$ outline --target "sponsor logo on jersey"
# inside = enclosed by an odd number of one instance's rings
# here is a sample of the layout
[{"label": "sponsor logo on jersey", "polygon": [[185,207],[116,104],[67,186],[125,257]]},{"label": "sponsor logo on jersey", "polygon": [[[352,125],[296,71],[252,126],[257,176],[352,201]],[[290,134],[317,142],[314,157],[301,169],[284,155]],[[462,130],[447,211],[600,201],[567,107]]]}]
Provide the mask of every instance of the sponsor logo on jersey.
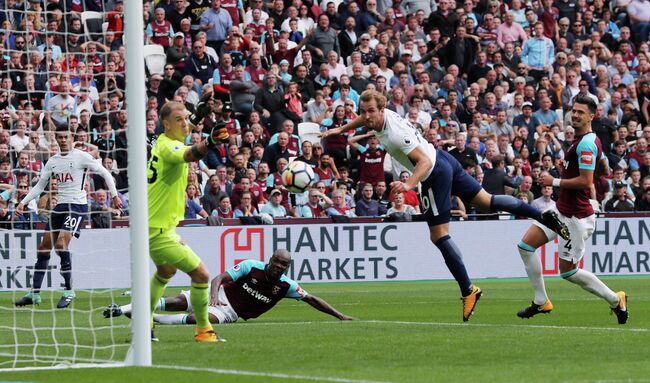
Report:
[{"label": "sponsor logo on jersey", "polygon": [[261,301],[262,302],[266,303],[270,303],[272,300],[259,292],[251,287],[246,283],[244,283],[242,287],[243,289],[256,299]]},{"label": "sponsor logo on jersey", "polygon": [[54,175],[58,182],[74,182],[74,180],[71,174],[67,172],[65,173],[55,173]]},{"label": "sponsor logo on jersey", "polygon": [[593,153],[588,151],[582,151],[580,155],[580,160],[581,164],[584,164],[589,165],[593,164]]}]

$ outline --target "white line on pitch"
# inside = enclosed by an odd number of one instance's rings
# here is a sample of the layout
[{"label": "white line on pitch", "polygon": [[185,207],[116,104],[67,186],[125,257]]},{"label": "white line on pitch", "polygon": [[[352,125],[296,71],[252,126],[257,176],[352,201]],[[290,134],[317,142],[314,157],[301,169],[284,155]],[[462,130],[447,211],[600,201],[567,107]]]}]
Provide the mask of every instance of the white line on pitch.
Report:
[{"label": "white line on pitch", "polygon": [[[384,324],[389,324],[413,326],[427,326],[450,327],[492,327],[496,328],[505,327],[511,327],[525,329],[531,328],[536,329],[549,329],[572,330],[599,331],[642,332],[650,332],[650,329],[642,328],[608,327],[572,326],[544,325],[536,325],[494,324],[474,323],[432,322],[397,321],[375,320],[360,320],[349,323]],[[301,321],[297,322],[252,322],[245,324],[248,326],[254,325],[261,326],[286,325],[330,324],[344,324],[340,321]]]},{"label": "white line on pitch", "polygon": [[281,373],[274,373],[251,371],[228,369],[205,368],[182,366],[172,366],[154,365],[155,368],[180,370],[201,372],[205,372],[230,375],[253,376],[284,379],[317,381],[323,381],[341,383],[388,383],[390,382],[382,381],[360,380],[343,378],[310,376],[302,375],[297,375]]}]

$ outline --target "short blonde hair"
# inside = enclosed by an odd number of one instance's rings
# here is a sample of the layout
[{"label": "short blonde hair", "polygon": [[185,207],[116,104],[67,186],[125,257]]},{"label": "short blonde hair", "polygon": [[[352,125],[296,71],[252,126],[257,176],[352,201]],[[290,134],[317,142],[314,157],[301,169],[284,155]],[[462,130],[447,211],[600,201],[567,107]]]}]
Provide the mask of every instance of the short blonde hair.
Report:
[{"label": "short blonde hair", "polygon": [[179,102],[173,101],[169,101],[164,104],[160,111],[160,120],[163,121],[170,117],[171,114],[175,111],[180,110],[184,110],[186,109],[185,105]]},{"label": "short blonde hair", "polygon": [[387,100],[385,96],[379,92],[375,90],[367,90],[362,93],[360,97],[360,101],[364,102],[368,102],[372,100],[376,101],[378,107],[383,109],[385,106],[387,102]]}]

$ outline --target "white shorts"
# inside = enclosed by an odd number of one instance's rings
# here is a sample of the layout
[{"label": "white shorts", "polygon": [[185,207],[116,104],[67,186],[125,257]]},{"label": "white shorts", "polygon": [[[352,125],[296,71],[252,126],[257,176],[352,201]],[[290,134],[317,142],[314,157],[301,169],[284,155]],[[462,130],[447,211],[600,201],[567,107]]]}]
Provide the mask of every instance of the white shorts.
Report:
[{"label": "white shorts", "polygon": [[[214,315],[218,320],[220,324],[233,323],[237,321],[238,317],[237,313],[234,310],[228,300],[224,290],[223,286],[220,286],[218,294],[219,300],[222,305],[218,306],[208,306],[208,313]],[[187,312],[194,312],[193,309],[190,298],[191,294],[189,290],[184,290],[180,293],[185,296],[188,305]]]},{"label": "white shorts", "polygon": [[560,213],[554,205],[551,209],[557,213],[559,218],[567,227],[570,233],[570,240],[567,241],[560,237],[553,231],[535,220],[534,224],[543,230],[549,241],[552,241],[558,237],[558,254],[559,258],[576,264],[581,260],[584,255],[586,247],[586,242],[594,232],[596,224],[596,218],[595,214],[584,218],[571,217],[571,218],[565,216]]}]

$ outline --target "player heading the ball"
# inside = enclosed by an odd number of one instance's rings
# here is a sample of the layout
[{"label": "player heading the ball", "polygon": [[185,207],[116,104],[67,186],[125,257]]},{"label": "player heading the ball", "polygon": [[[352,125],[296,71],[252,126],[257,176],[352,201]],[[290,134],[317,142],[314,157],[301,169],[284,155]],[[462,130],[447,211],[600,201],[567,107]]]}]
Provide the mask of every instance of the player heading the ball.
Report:
[{"label": "player heading the ball", "polygon": [[503,195],[492,195],[486,192],[477,181],[466,173],[459,162],[445,150],[438,150],[428,143],[408,121],[389,109],[385,108],[387,100],[381,93],[373,90],[366,90],[360,97],[360,115],[349,123],[322,133],[321,139],[365,126],[368,130],[372,131],[391,156],[413,174],[406,182],[395,181],[390,184],[392,193],[407,192],[422,183],[422,205],[425,210],[424,216],[429,226],[430,239],[441,252],[447,266],[460,287],[463,305],[463,321],[469,320],[482,293],[480,288],[472,284],[462,259],[461,251],[449,236],[449,224],[451,216],[451,194],[458,196],[487,211],[506,211],[519,216],[524,216],[535,219],[564,236],[568,237],[568,230],[552,212],[542,212],[514,197]]}]

